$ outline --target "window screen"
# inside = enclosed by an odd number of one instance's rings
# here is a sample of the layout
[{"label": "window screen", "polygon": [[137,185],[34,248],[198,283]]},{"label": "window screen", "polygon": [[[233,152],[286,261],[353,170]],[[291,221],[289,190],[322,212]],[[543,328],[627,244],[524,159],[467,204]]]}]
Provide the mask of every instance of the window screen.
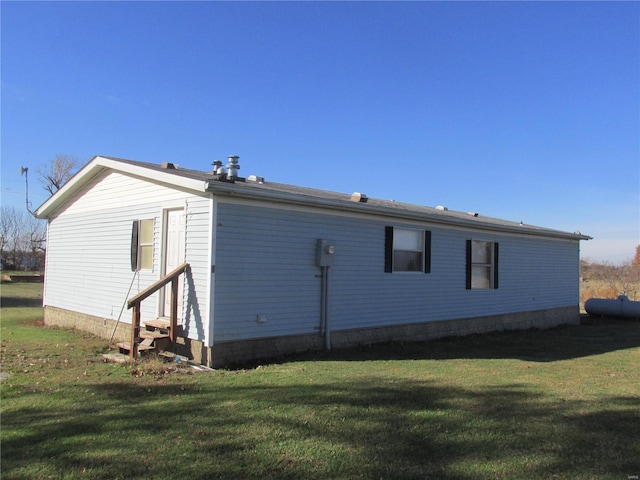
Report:
[{"label": "window screen", "polygon": [[498,243],[494,242],[474,240],[467,240],[467,289],[494,289],[498,288]]},{"label": "window screen", "polygon": [[429,273],[431,260],[430,255],[431,232],[427,231],[390,227],[386,227],[385,232],[385,272],[420,272]]},{"label": "window screen", "polygon": [[146,219],[133,221],[131,241],[131,271],[146,270],[150,270],[153,268],[154,224],[154,219]]}]

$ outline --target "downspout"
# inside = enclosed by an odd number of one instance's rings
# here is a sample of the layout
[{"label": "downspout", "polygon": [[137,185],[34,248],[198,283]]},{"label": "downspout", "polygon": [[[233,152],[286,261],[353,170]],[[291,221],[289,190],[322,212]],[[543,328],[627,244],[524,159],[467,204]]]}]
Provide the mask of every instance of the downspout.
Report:
[{"label": "downspout", "polygon": [[325,346],[326,350],[331,350],[331,336],[330,323],[329,308],[330,304],[329,299],[329,278],[330,266],[324,267],[325,271],[324,287],[325,289],[324,300],[325,304],[324,311],[325,319],[324,317],[325,335]]},{"label": "downspout", "polygon": [[330,266],[334,264],[336,247],[334,242],[323,239],[318,239],[316,249],[316,263],[321,269],[321,293],[320,330],[320,334],[324,336],[324,341],[326,350],[331,350],[331,334],[329,310],[330,305],[329,288],[329,276]]},{"label": "downspout", "polygon": [[321,335],[324,335],[325,345],[326,350],[331,350],[331,335],[329,317],[329,296],[328,292],[329,282],[329,266],[321,266],[321,311],[320,315],[321,321]]}]

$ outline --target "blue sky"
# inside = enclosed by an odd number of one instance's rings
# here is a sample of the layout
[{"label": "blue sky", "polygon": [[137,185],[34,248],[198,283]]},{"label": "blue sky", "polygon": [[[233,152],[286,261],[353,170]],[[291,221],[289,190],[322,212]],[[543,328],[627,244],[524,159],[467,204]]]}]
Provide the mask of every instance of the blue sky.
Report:
[{"label": "blue sky", "polygon": [[582,243],[582,257],[619,263],[632,257],[640,239],[640,3],[636,2],[228,2],[1,2],[2,205],[24,206],[24,182],[19,166],[29,166],[31,203],[37,208],[46,198],[35,169],[60,153],[74,156],[84,163],[97,154],[154,162],[170,161],[187,168],[208,170],[213,160],[240,154],[241,175],[258,174],[269,180],[350,193],[357,190],[369,196],[466,211],[594,236],[594,240]]}]

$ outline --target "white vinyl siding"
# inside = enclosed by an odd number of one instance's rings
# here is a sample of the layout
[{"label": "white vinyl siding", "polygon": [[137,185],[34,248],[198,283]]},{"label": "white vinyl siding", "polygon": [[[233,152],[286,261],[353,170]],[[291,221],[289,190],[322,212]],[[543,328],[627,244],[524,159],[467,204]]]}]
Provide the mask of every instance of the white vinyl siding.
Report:
[{"label": "white vinyl siding", "polygon": [[[330,269],[329,296],[331,329],[341,330],[484,316],[578,305],[578,242],[574,241],[498,233],[428,224],[399,223],[394,228],[431,232],[431,275],[390,275],[385,272],[385,224],[390,220],[373,217],[353,219],[346,215],[331,215],[319,209],[275,208],[240,202],[220,201],[218,212],[215,317],[215,339],[221,341],[320,332],[320,268],[316,266],[316,241],[326,237],[336,242],[335,264]],[[477,238],[487,237],[500,244],[501,288],[496,290],[465,292],[465,249],[470,233]],[[257,315],[264,315],[266,322],[257,323]]]},{"label": "white vinyl siding", "polygon": [[[90,181],[79,196],[49,220],[44,304],[112,320],[118,319],[122,310],[121,322],[130,323],[132,314],[124,307],[126,300],[147,287],[160,278],[162,255],[161,247],[163,214],[165,208],[186,208],[188,241],[185,246],[186,260],[191,266],[189,277],[184,283],[184,328],[188,337],[200,340],[206,339],[208,317],[209,247],[209,216],[210,198],[204,195],[195,195],[113,172]],[[153,245],[150,250],[152,269],[131,272],[131,246],[132,222],[140,219],[151,220]],[[142,302],[142,321],[157,318],[161,301],[157,293]]]},{"label": "white vinyl siding", "polygon": [[[62,209],[49,219],[44,304],[111,320],[117,319],[126,300],[156,281],[162,272],[164,213],[169,209],[185,209],[185,260],[191,266],[184,282],[183,327],[186,336],[212,346],[214,342],[315,333],[320,334],[321,272],[316,263],[317,239],[330,239],[336,243],[335,264],[329,268],[329,321],[333,331],[495,315],[578,305],[579,242],[573,240],[459,227],[351,212],[332,212],[325,209],[196,194],[113,171],[93,179]],[[500,245],[500,289],[465,290],[466,266],[465,249],[470,237]],[[423,241],[424,269],[429,275],[387,274],[387,229],[421,232]],[[134,220],[153,220],[152,270],[131,271],[131,231]],[[160,300],[157,294],[142,302],[142,319],[153,319],[159,312]],[[399,234],[398,251],[418,252],[416,236]],[[130,322],[130,313],[125,309],[120,321]],[[209,324],[209,315],[214,314],[215,324]],[[215,291],[215,301],[209,297]]]}]

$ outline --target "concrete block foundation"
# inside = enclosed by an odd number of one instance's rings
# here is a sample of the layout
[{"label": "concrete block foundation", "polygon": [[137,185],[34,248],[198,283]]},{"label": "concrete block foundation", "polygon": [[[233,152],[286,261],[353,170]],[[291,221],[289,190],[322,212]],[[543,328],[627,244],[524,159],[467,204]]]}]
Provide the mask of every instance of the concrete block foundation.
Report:
[{"label": "concrete block foundation", "polygon": [[[565,324],[579,325],[580,321],[579,306],[566,307],[526,312],[520,312],[489,316],[418,323],[395,326],[374,327],[370,328],[336,331],[331,332],[331,344],[333,349],[343,349],[363,345],[395,341],[400,342],[426,341],[439,338],[461,336],[495,331],[528,329],[533,328],[546,329]],[[217,367],[252,360],[272,358],[288,354],[324,349],[324,338],[318,334],[256,339],[228,342],[219,342],[210,348],[210,367]]]},{"label": "concrete block foundation", "polygon": [[[497,331],[535,328],[546,329],[565,324],[580,324],[580,318],[578,305],[558,308],[525,312],[517,312],[481,317],[446,320],[400,325],[336,331],[331,332],[331,344],[333,349],[343,349],[363,345],[395,341],[402,342],[424,341],[446,337],[460,336]],[[316,333],[312,334],[264,338],[215,343],[212,347],[205,346],[203,342],[186,338],[179,338],[176,346],[176,353],[187,357],[198,363],[216,368],[252,361],[279,357],[284,355],[324,349],[324,337]],[[114,341],[129,341],[130,323],[120,323],[116,326],[116,321],[52,307],[45,307],[45,324],[82,330],[104,338],[110,338],[114,331]]]}]

